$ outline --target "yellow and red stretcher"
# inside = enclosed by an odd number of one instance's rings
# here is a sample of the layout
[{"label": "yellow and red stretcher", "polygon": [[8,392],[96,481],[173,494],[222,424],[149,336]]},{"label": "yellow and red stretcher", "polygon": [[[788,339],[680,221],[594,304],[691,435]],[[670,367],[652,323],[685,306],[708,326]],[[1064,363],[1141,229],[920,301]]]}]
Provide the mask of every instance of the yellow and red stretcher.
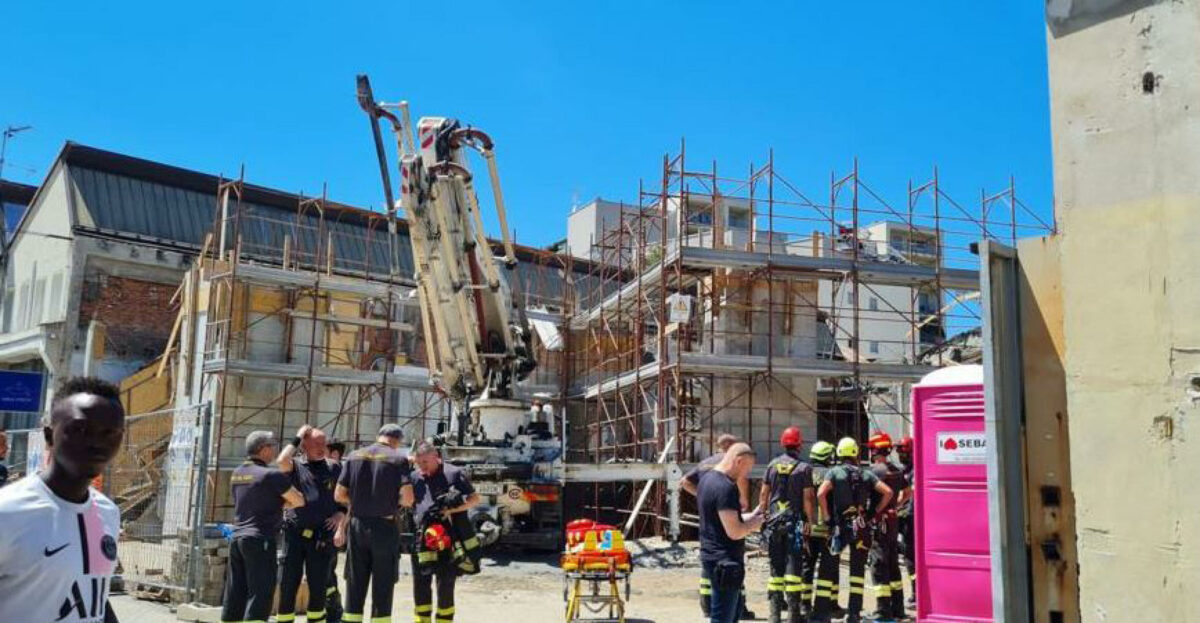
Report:
[{"label": "yellow and red stretcher", "polygon": [[[624,544],[624,536],[619,528],[585,519],[578,519],[566,525],[567,542],[566,549],[561,558],[561,566],[564,573],[564,598],[566,602],[566,622],[583,620],[584,609],[594,615],[607,610],[607,620],[625,623],[625,606],[630,594],[629,577],[632,571],[632,559]],[[624,597],[617,585],[624,582]]]}]

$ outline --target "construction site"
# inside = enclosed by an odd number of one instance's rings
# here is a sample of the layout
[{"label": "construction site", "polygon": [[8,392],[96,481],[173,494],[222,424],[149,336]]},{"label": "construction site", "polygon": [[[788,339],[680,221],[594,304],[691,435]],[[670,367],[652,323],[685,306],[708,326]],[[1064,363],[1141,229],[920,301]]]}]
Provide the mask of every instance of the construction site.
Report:
[{"label": "construction site", "polygon": [[[4,186],[4,199],[24,212],[13,231],[0,228],[3,328],[0,334],[0,407],[36,397],[37,408],[0,409],[13,472],[33,475],[47,464],[47,447],[38,420],[57,381],[82,373],[118,382],[128,421],[121,451],[96,484],[121,509],[120,576],[130,597],[121,621],[211,620],[227,587],[228,527],[236,522],[231,476],[244,461],[247,434],[264,430],[285,441],[309,424],[353,450],[373,443],[385,423],[402,427],[406,449],[425,439],[469,476],[481,501],[469,514],[488,561],[481,576],[461,582],[462,621],[555,620],[578,620],[579,578],[562,571],[574,520],[588,519],[619,533],[632,561],[621,588],[597,585],[591,596],[614,620],[645,623],[695,620],[701,511],[683,481],[730,434],[753,449],[752,501],[787,428],[799,428],[806,457],[816,442],[889,436],[916,444],[917,562],[891,588],[914,597],[906,615],[922,621],[1194,621],[1197,527],[1187,496],[1187,432],[1200,390],[1192,316],[1196,140],[1200,114],[1184,104],[1200,93],[1194,60],[1200,45],[1200,2],[1046,2],[1054,161],[1053,206],[1025,198],[1020,181],[1006,171],[973,171],[968,179],[943,179],[937,162],[904,163],[914,173],[907,183],[873,185],[871,161],[832,161],[821,171],[783,171],[769,146],[753,163],[690,157],[691,143],[649,146],[620,201],[600,198],[538,213],[560,233],[553,244],[532,247],[515,239],[498,174],[505,138],[445,117],[409,118],[409,103],[376,98],[362,75],[356,93],[375,136],[361,136],[364,169],[380,168],[383,209],[350,206],[321,193],[293,193],[254,184],[254,161],[228,178],[68,141],[38,187]],[[770,601],[766,538],[748,538],[747,604]],[[1146,505],[1164,510],[1148,520],[1121,495],[1147,469],[1172,474],[1143,487]],[[406,569],[397,588],[396,621],[407,617]],[[842,594],[858,591],[839,550]],[[361,115],[348,88],[345,115]],[[1107,461],[1126,474],[1100,476]]]}]

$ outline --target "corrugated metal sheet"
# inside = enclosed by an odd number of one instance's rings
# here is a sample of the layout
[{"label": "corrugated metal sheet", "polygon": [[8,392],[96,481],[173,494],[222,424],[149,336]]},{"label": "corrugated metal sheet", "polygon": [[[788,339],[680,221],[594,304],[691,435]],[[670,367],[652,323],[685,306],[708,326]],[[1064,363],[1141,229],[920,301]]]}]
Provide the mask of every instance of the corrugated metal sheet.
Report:
[{"label": "corrugated metal sheet", "polygon": [[[214,231],[217,207],[215,182],[212,194],[80,166],[71,166],[69,170],[83,204],[79,208],[87,211],[97,230],[199,248],[208,233]],[[380,221],[368,232],[367,220],[358,215],[330,210],[323,224],[314,209],[299,213],[298,205],[289,208],[252,202],[242,202],[240,227],[244,252],[251,256],[271,257],[280,255],[285,236],[291,235],[296,255],[308,261],[317,262],[316,251],[325,247],[318,239],[333,243],[335,268],[347,271],[365,271],[374,274],[386,274],[388,267],[387,233]],[[408,276],[413,272],[410,243],[406,231],[398,234],[400,246],[401,275]]]}]

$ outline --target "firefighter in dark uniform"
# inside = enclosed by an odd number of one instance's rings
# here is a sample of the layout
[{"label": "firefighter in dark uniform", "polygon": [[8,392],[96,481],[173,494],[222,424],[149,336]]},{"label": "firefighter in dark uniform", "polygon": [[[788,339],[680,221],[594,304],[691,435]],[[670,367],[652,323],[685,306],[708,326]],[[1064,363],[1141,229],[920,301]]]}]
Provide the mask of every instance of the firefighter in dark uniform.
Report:
[{"label": "firefighter in dark uniform", "polygon": [[278,443],[269,431],[254,431],[247,436],[245,443],[247,459],[233,471],[230,481],[234,503],[234,517],[233,539],[230,547],[221,619],[222,623],[238,623],[248,621],[266,621],[272,610],[277,569],[276,544],[285,506],[295,508],[304,505],[303,497],[292,485],[289,475],[270,465],[277,455]]},{"label": "firefighter in dark uniform", "polygon": [[[466,512],[480,503],[481,498],[474,489],[465,472],[456,466],[443,463],[438,448],[427,441],[418,444],[414,456],[417,469],[413,476],[413,492],[415,497],[414,520],[417,526],[424,525],[426,513],[430,512],[437,502],[451,496],[459,502],[456,506],[441,509],[445,517]],[[459,571],[453,561],[436,566],[432,574],[420,573],[418,557],[413,556],[413,580],[414,622],[419,623],[451,623],[455,616],[455,605],[454,596],[456,580]],[[433,584],[436,579],[436,610],[434,605]]]},{"label": "firefighter in dark uniform", "polygon": [[[871,573],[877,599],[876,619],[883,621],[905,618],[903,581],[900,573],[897,504],[906,502],[909,492],[908,483],[902,470],[890,461],[893,444],[890,436],[883,432],[877,432],[869,438],[867,445],[871,456],[871,470],[877,478],[890,488],[896,495],[882,507],[881,513],[875,524],[871,554]],[[878,502],[881,496],[877,492],[873,497],[873,501]]]},{"label": "firefighter in dark uniform", "polygon": [[764,527],[770,565],[770,576],[768,580],[769,623],[780,623],[782,611],[787,609],[789,623],[800,623],[806,619],[808,612],[802,596],[809,586],[802,574],[805,555],[805,537],[808,532],[808,523],[814,516],[815,492],[810,465],[802,460],[801,449],[803,438],[800,429],[793,426],[784,430],[779,441],[785,452],[772,460],[767,466],[763,485],[760,492],[760,508],[765,509],[767,518]]},{"label": "firefighter in dark uniform", "polygon": [[905,500],[898,504],[899,533],[901,540],[901,552],[912,586],[912,593],[906,603],[911,606],[915,606],[915,596],[917,588],[917,579],[915,561],[914,506],[914,481],[913,440],[911,436],[905,436],[898,441],[896,447],[897,455],[900,461],[900,466],[906,478],[909,494]]},{"label": "firefighter in dark uniform", "polygon": [[[738,437],[726,433],[718,436],[715,445],[717,451],[711,456],[702,460],[684,476],[681,482],[681,489],[694,497],[697,495],[701,475],[719,464],[730,447],[738,442]],[[712,592],[711,580],[702,569],[699,588],[699,598],[703,615],[707,619],[710,615],[710,604]],[[749,511],[749,478],[743,478],[738,480],[739,497],[743,512]],[[747,608],[745,600],[745,592],[743,587],[741,600],[739,620],[753,620],[757,618],[755,614]]]},{"label": "firefighter in dark uniform", "polygon": [[[280,576],[280,599],[276,623],[288,623],[295,620],[294,610],[297,593],[302,577],[307,578],[309,594],[306,616],[307,623],[326,621],[326,589],[331,561],[336,550],[333,544],[333,535],[343,519],[343,511],[334,500],[334,489],[341,466],[328,460],[325,432],[305,425],[297,434],[296,438],[283,449],[278,460],[281,471],[290,473],[293,486],[304,496],[304,507],[286,510],[283,527],[284,556]],[[303,451],[303,459],[294,459],[296,452]]]},{"label": "firefighter in dark uniform", "polygon": [[[822,560],[831,557],[828,547],[830,530],[824,517],[817,504],[817,518],[811,522],[808,538],[808,554],[805,558],[802,576],[803,582],[813,588],[805,596],[806,601],[812,605],[814,598],[825,598],[831,601],[831,613],[834,618],[840,618],[842,614],[838,601],[840,566],[834,562],[832,578],[823,580],[817,577],[817,571]],[[826,472],[833,466],[835,447],[828,441],[817,441],[811,448],[809,456],[814,490],[824,482]]]},{"label": "firefighter in dark uniform", "polygon": [[[817,493],[821,511],[831,531],[830,557],[822,562],[819,574],[820,581],[830,581],[835,575],[836,565],[843,549],[850,547],[849,597],[845,623],[860,623],[865,583],[864,573],[870,544],[871,523],[892,500],[892,490],[876,477],[874,473],[858,465],[859,453],[858,443],[848,436],[837,443],[836,452],[840,463],[827,471],[826,476]],[[812,619],[813,623],[829,623],[831,614],[831,600],[818,596]],[[879,504],[872,510],[869,504],[872,491],[879,492]]]},{"label": "firefighter in dark uniform", "polygon": [[[326,606],[328,623],[342,623],[342,597],[338,588],[337,572],[338,566],[339,550],[344,548],[344,541],[340,544],[335,544],[330,561],[329,572],[326,587]],[[336,464],[340,475],[342,461],[346,448],[345,443],[340,441],[332,441],[327,444],[327,457],[332,464]],[[345,507],[339,504],[339,509],[343,514],[343,522],[345,519]]]},{"label": "firefighter in dark uniform", "polygon": [[387,424],[380,429],[375,443],[353,452],[345,459],[335,492],[335,499],[348,508],[348,521],[343,521],[335,535],[335,544],[345,543],[347,548],[346,577],[347,587],[342,622],[359,623],[365,620],[363,610],[369,585],[372,598],[372,616],[368,621],[390,621],[394,584],[397,580],[400,545],[396,517],[401,505],[411,507],[413,500],[410,462],[398,449],[402,438],[402,429],[397,424]]}]

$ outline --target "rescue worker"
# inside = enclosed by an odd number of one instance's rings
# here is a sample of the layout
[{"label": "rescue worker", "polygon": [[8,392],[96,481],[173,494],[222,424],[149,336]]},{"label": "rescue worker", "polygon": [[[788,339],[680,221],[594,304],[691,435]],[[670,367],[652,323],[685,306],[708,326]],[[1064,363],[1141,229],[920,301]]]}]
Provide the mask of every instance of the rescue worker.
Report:
[{"label": "rescue worker", "polygon": [[289,475],[270,465],[277,457],[278,443],[270,431],[255,431],[246,436],[245,447],[247,459],[233,471],[230,480],[234,505],[235,521],[229,555],[221,621],[227,623],[250,621],[266,621],[272,610],[277,569],[276,543],[283,517],[283,508],[298,508],[304,505],[303,495],[293,487]]},{"label": "rescue worker", "polygon": [[911,436],[904,436],[897,442],[896,449],[897,455],[909,489],[909,494],[904,502],[898,505],[899,532],[901,539],[901,551],[906,569],[912,586],[912,593],[906,601],[906,605],[911,607],[915,606],[915,597],[917,590],[917,577],[915,563],[914,505],[914,485],[913,440]]},{"label": "rescue worker", "polygon": [[[425,516],[439,501],[451,497],[461,501],[458,505],[441,510],[447,520],[453,515],[466,512],[480,503],[481,497],[474,489],[465,472],[456,466],[443,463],[439,451],[431,442],[424,441],[417,445],[414,456],[417,469],[413,476],[413,491],[415,498],[414,519],[417,526],[424,525]],[[452,560],[445,564],[438,565],[432,574],[419,572],[417,556],[412,556],[413,576],[414,622],[419,623],[449,623],[454,620],[455,612],[454,593],[458,569]],[[436,578],[437,596],[436,611],[433,601],[433,584]],[[473,547],[480,547],[475,538]],[[465,547],[472,546],[464,542]]]},{"label": "rescue worker", "polygon": [[[342,623],[342,597],[339,590],[337,575],[339,551],[344,548],[344,543],[342,547],[335,546],[332,551],[328,578],[326,586],[326,597],[327,623]],[[342,461],[346,448],[345,442],[336,440],[327,443],[327,457],[334,464],[338,465],[339,475],[341,469]],[[343,514],[344,521],[346,508],[339,503],[339,508]]]},{"label": "rescue worker", "polygon": [[[343,511],[334,500],[334,489],[341,467],[328,459],[325,432],[307,426],[281,452],[278,461],[280,470],[291,475],[292,485],[304,496],[304,506],[285,511],[283,530],[284,555],[280,577],[280,598],[276,623],[288,623],[295,620],[294,610],[297,593],[302,577],[306,578],[309,591],[306,620],[310,623],[326,620],[327,585],[331,561],[336,551],[333,544],[333,535],[343,519]],[[293,458],[297,451],[304,453],[302,459]]]},{"label": "rescue worker", "polygon": [[[877,432],[868,439],[868,447],[871,457],[871,470],[877,478],[891,489],[895,495],[881,507],[880,515],[875,525],[870,556],[872,581],[876,594],[876,621],[898,620],[905,618],[903,584],[900,572],[897,509],[897,504],[906,502],[909,492],[907,481],[901,469],[891,462],[890,457],[893,447],[891,436],[884,432]],[[880,496],[877,492],[872,500],[878,502]]]},{"label": "rescue worker", "polygon": [[[716,453],[700,461],[694,468],[684,475],[681,485],[681,489],[694,497],[698,495],[698,487],[701,475],[720,463],[728,449],[738,442],[738,438],[731,434],[725,433],[718,436],[716,440]],[[699,597],[703,616],[709,617],[712,591],[711,579],[702,568],[699,589]],[[747,475],[737,480],[740,504],[743,512],[749,511],[749,479]],[[753,620],[757,618],[755,614],[746,607],[744,587],[742,591],[739,620]]]},{"label": "rescue worker", "polygon": [[[816,519],[811,521],[808,537],[808,554],[805,558],[802,576],[804,582],[813,588],[805,594],[805,601],[812,604],[815,598],[823,597],[831,601],[831,613],[834,618],[840,618],[843,614],[839,604],[840,564],[834,561],[832,578],[822,580],[817,577],[817,572],[823,560],[831,557],[828,546],[830,530],[825,517],[820,511],[821,506],[817,505]],[[824,481],[826,472],[833,466],[835,448],[832,443],[825,441],[817,441],[812,446],[809,456],[812,473],[812,481],[814,489],[819,488]]]},{"label": "rescue worker", "polygon": [[347,507],[349,519],[342,521],[334,537],[335,546],[345,543],[347,548],[346,579],[347,588],[342,622],[359,623],[364,621],[364,604],[369,586],[372,598],[371,622],[390,621],[393,597],[393,585],[397,579],[400,550],[399,535],[395,520],[400,506],[411,507],[413,502],[410,462],[398,449],[403,436],[399,424],[386,424],[379,429],[376,442],[351,453],[344,462],[335,491],[335,500]]},{"label": "rescue worker", "polygon": [[[828,470],[817,494],[822,513],[831,532],[830,556],[822,561],[818,576],[822,582],[829,582],[835,576],[836,566],[844,548],[850,547],[849,598],[845,623],[860,623],[865,583],[864,575],[867,556],[870,546],[870,524],[873,517],[878,517],[892,498],[892,490],[870,471],[858,465],[859,451],[858,443],[852,438],[846,437],[838,442],[836,450],[840,463]],[[812,619],[813,623],[830,623],[831,600],[818,595]],[[872,491],[879,493],[879,501],[873,512],[868,505]]]},{"label": "rescue worker", "polygon": [[782,612],[786,607],[789,623],[800,623],[807,618],[808,610],[802,596],[808,589],[807,581],[803,576],[805,553],[805,536],[809,533],[808,523],[814,516],[815,493],[811,466],[802,459],[801,450],[803,438],[800,428],[793,426],[782,431],[780,442],[785,452],[774,458],[767,466],[763,485],[760,491],[759,507],[765,509],[767,519],[764,528],[770,564],[770,576],[768,580],[769,618],[770,623],[780,623]]}]

